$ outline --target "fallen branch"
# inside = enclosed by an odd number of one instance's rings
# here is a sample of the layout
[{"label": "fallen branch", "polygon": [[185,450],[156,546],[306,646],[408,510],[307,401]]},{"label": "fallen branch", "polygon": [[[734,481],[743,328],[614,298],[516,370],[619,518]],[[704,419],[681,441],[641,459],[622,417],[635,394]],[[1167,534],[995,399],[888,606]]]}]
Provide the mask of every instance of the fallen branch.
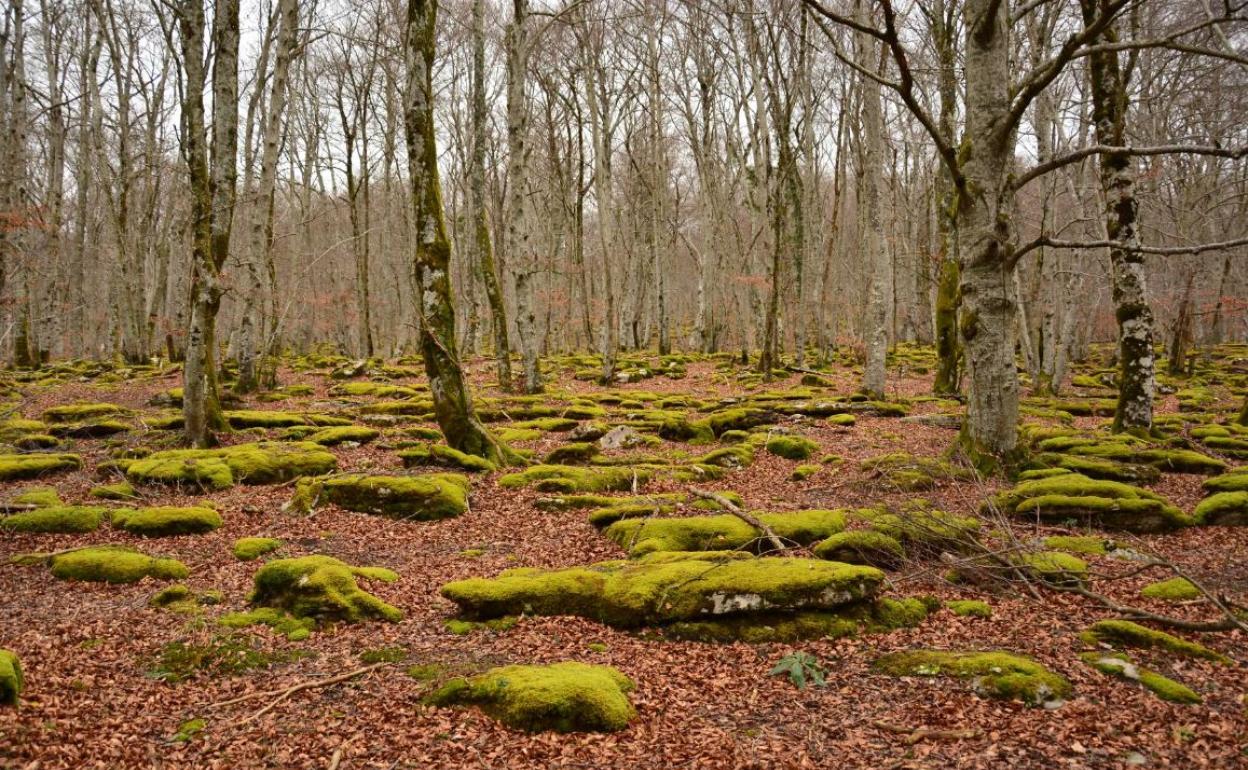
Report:
[{"label": "fallen branch", "polygon": [[690,492],[698,497],[713,501],[751,526],[762,532],[765,537],[776,551],[785,551],[787,547],[771,528],[756,517],[744,511],[729,499],[719,494],[696,488],[690,488]]},{"label": "fallen branch", "polygon": [[384,662],[379,662],[337,675],[323,679],[303,682],[287,688],[253,693],[229,700],[211,704],[208,708],[218,708],[272,695],[273,700],[262,708],[246,718],[237,721],[228,726],[234,727],[246,724],[259,718],[270,711],[286,699],[300,691],[327,686],[359,676],[381,667],[391,664]]}]

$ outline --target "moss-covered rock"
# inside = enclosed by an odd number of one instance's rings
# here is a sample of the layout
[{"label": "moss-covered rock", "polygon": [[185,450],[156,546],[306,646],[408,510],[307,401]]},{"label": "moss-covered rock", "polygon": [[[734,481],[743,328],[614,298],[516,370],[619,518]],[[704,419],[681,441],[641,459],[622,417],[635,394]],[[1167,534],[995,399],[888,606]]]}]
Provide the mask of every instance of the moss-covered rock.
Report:
[{"label": "moss-covered rock", "polygon": [[1202,594],[1195,584],[1183,577],[1175,577],[1170,579],[1154,582],[1144,587],[1140,592],[1143,597],[1157,600],[1174,602],[1185,601],[1199,598]]},{"label": "moss-covered rock", "polygon": [[700,457],[696,458],[695,463],[725,468],[747,467],[753,463],[755,458],[754,448],[745,442],[716,449]]},{"label": "moss-covered rock", "polygon": [[68,423],[79,422],[95,418],[126,413],[126,410],[116,404],[100,402],[94,403],[85,402],[54,407],[45,410],[42,416],[45,421],[55,423]]},{"label": "moss-covered rock", "polygon": [[1207,479],[1203,483],[1204,488],[1208,493],[1227,492],[1248,492],[1248,466],[1243,466],[1232,470],[1224,474]]},{"label": "moss-covered rock", "polygon": [[129,501],[137,499],[138,495],[134,487],[127,481],[124,480],[116,483],[101,485],[91,489],[90,495],[95,498],[107,500]]},{"label": "moss-covered rock", "polygon": [[101,545],[54,554],[49,561],[52,574],[59,579],[79,581],[117,583],[133,583],[148,577],[165,580],[182,580],[190,573],[182,562],[169,558],[154,557],[125,546]]},{"label": "moss-covered rock", "polygon": [[114,527],[136,535],[154,537],[207,533],[222,526],[223,520],[218,511],[205,507],[151,507],[135,509],[119,509],[112,512],[112,523]]},{"label": "moss-covered rock", "polygon": [[234,410],[224,412],[224,416],[232,428],[238,429],[255,427],[264,428],[277,428],[308,425],[327,426],[350,426],[350,420],[329,415],[278,411],[256,410]]},{"label": "moss-covered rock", "polygon": [[21,505],[33,505],[37,507],[52,507],[62,505],[62,501],[56,489],[52,487],[33,487],[23,490],[13,497],[12,502]]},{"label": "moss-covered rock", "polygon": [[54,424],[49,429],[49,434],[57,438],[76,438],[80,439],[99,438],[110,436],[129,431],[130,426],[117,420],[97,420],[87,422]]},{"label": "moss-covered rock", "polygon": [[98,528],[106,509],[98,507],[80,506],[52,506],[9,515],[0,519],[0,530],[30,533],[47,533],[66,534],[94,532]]},{"label": "moss-covered rock", "polygon": [[257,625],[268,626],[291,641],[301,641],[307,638],[317,625],[317,619],[310,617],[296,617],[285,611],[269,607],[260,607],[244,612],[227,613],[218,619],[218,623],[229,628],[244,628]]},{"label": "moss-covered rock", "polygon": [[968,479],[974,477],[972,471],[942,459],[917,456],[899,452],[881,455],[866,459],[859,464],[862,469],[871,472],[887,484],[903,491],[923,491],[935,488],[937,480],[946,479]]},{"label": "moss-covered rock", "polygon": [[1102,673],[1122,679],[1140,684],[1163,700],[1176,703],[1193,704],[1202,702],[1201,697],[1187,686],[1154,671],[1135,665],[1126,655],[1095,652],[1081,654],[1081,660]]},{"label": "moss-covered rock", "polygon": [[1062,551],[1042,551],[1019,554],[1013,561],[1023,572],[1040,581],[1056,585],[1074,585],[1082,583],[1087,576],[1088,566],[1084,560]]},{"label": "moss-covered rock", "polygon": [[817,443],[801,436],[783,435],[777,435],[768,440],[765,446],[769,453],[791,460],[804,460],[809,458],[817,452],[819,448]]},{"label": "moss-covered rock", "polygon": [[645,483],[652,477],[652,471],[645,468],[623,467],[584,467],[542,464],[532,466],[521,472],[505,475],[498,479],[498,484],[505,488],[516,488],[531,486],[538,491],[560,493],[627,491]]},{"label": "moss-covered rock", "polygon": [[599,444],[592,442],[572,442],[555,448],[543,460],[544,464],[557,465],[587,464],[600,455]]},{"label": "moss-covered rock", "polygon": [[1148,490],[1119,482],[1091,479],[1083,475],[1071,473],[1048,478],[1025,481],[1010,490],[997,495],[989,502],[1007,515],[1052,521],[1081,520],[1105,529],[1115,529],[1146,533],[1164,531],[1192,524],[1193,520],[1159,495]]},{"label": "moss-covered rock", "polygon": [[475,705],[494,718],[515,729],[533,732],[551,730],[559,732],[609,732],[624,729],[636,713],[625,694],[633,688],[633,682],[613,667],[570,662],[546,665],[519,665],[496,668],[474,677],[453,679],[430,696],[426,701],[436,706]]},{"label": "moss-covered rock", "polygon": [[469,480],[461,474],[447,473],[432,473],[409,476],[393,476],[354,474],[300,480],[290,505],[293,509],[309,512],[324,501],[352,511],[381,515],[393,518],[426,521],[456,517],[466,512],[468,504]]},{"label": "moss-covered rock", "polygon": [[871,530],[856,530],[834,534],[815,546],[814,553],[818,558],[853,564],[863,564],[885,569],[895,569],[900,566],[905,557],[904,547],[897,539],[884,533]]},{"label": "moss-covered rock", "polygon": [[977,519],[930,508],[925,500],[917,500],[895,511],[883,509],[861,509],[855,512],[855,517],[866,521],[872,531],[882,533],[900,542],[911,553],[917,555],[929,555],[944,551],[959,551],[965,549],[982,528],[982,523]]},{"label": "moss-covered rock", "polygon": [[1191,642],[1166,632],[1148,628],[1132,621],[1120,620],[1106,620],[1096,622],[1080,635],[1085,643],[1092,645],[1103,644],[1114,647],[1153,649],[1181,656],[1223,662],[1228,662],[1227,658],[1221,654],[1195,642]]},{"label": "moss-covered rock", "polygon": [[549,571],[529,569],[510,570],[493,579],[476,578],[444,584],[441,594],[456,603],[469,618],[488,618],[526,613],[541,615],[576,615],[625,628],[749,612],[832,609],[873,596],[883,579],[883,573],[873,568],[799,558],[755,558],[739,552],[709,554],[659,553],[631,562],[605,562],[583,567]]},{"label": "moss-covered rock", "polygon": [[235,541],[232,548],[232,552],[235,558],[241,561],[252,561],[268,553],[278,550],[284,544],[280,539],[265,537],[244,537]]},{"label": "moss-covered rock", "polygon": [[398,454],[407,468],[434,466],[461,470],[474,473],[491,472],[498,469],[495,463],[487,459],[465,453],[448,446],[437,444],[430,444],[403,450]]},{"label": "moss-covered rock", "polygon": [[25,685],[24,677],[20,661],[16,653],[6,649],[0,649],[0,705],[11,706],[18,706],[20,695]]},{"label": "moss-covered rock", "polygon": [[366,426],[347,425],[326,427],[310,433],[305,437],[307,441],[324,446],[334,446],[346,443],[363,444],[373,441],[381,434],[378,430]]},{"label": "moss-covered rock", "polygon": [[210,490],[226,489],[236,483],[267,484],[284,482],[303,476],[323,474],[336,469],[337,458],[321,446],[311,442],[258,442],[213,449],[185,449],[161,451],[127,463],[125,469],[128,480],[136,484],[156,484],[197,486]]},{"label": "moss-covered rock", "polygon": [[1214,526],[1248,526],[1248,491],[1235,491],[1233,492],[1218,492],[1202,500],[1193,511],[1193,517],[1198,523]]},{"label": "moss-covered rock", "polygon": [[256,572],[250,601],[253,605],[285,611],[297,618],[309,618],[319,621],[357,622],[373,618],[396,622],[403,617],[399,610],[359,587],[356,578],[394,582],[398,577],[393,571],[372,567],[354,567],[328,556],[315,555],[296,558],[269,561]]},{"label": "moss-covered rock", "polygon": [[980,600],[951,600],[945,603],[945,604],[954,615],[965,617],[970,617],[987,618],[991,617],[992,611],[989,604]]},{"label": "moss-covered rock", "polygon": [[[624,518],[610,525],[603,533],[606,537],[627,550],[633,558],[657,552],[685,552],[733,550],[752,547],[757,550],[766,550],[769,546],[763,533],[735,515],[726,514],[717,516],[697,516],[678,518]],[[835,510],[809,510],[786,513],[763,513],[758,515],[759,520],[784,540],[802,545],[807,545],[844,530],[845,513]]]},{"label": "moss-covered rock", "polygon": [[723,616],[710,619],[676,622],[662,628],[664,635],[669,638],[692,641],[718,643],[746,642],[750,644],[785,643],[828,638],[835,639],[865,633],[883,633],[900,628],[918,626],[939,603],[920,598],[882,599],[854,603],[829,611],[767,612]]},{"label": "moss-covered rock", "polygon": [[872,666],[878,672],[896,676],[942,676],[971,679],[977,692],[986,696],[1021,700],[1030,705],[1041,705],[1048,702],[1065,699],[1072,689],[1068,681],[1030,658],[1007,652],[971,652],[928,650],[912,650],[887,654],[876,660]]},{"label": "moss-covered rock", "polygon": [[1105,555],[1115,547],[1114,541],[1102,537],[1092,536],[1078,536],[1056,535],[1043,538],[1043,543],[1047,549],[1090,555]]},{"label": "moss-covered rock", "polygon": [[0,481],[5,481],[36,478],[43,475],[78,469],[82,467],[82,460],[78,455],[65,453],[55,454],[0,454]]},{"label": "moss-covered rock", "polygon": [[823,466],[816,464],[801,464],[796,467],[790,475],[790,480],[795,481],[803,481],[808,479],[819,473],[823,470]]}]

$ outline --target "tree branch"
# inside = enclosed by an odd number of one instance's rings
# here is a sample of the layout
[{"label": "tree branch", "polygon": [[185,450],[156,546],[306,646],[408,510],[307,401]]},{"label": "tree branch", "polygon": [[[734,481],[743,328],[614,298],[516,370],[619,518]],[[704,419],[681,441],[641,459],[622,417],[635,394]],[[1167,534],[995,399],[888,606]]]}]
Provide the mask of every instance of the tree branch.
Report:
[{"label": "tree branch", "polygon": [[1013,186],[1018,189],[1041,176],[1062,167],[1094,155],[1116,155],[1149,156],[1169,154],[1193,154],[1238,159],[1248,156],[1248,147],[1234,148],[1224,148],[1216,146],[1182,145],[1167,145],[1151,147],[1144,147],[1095,145],[1071,151],[1036,165],[1015,179]]}]

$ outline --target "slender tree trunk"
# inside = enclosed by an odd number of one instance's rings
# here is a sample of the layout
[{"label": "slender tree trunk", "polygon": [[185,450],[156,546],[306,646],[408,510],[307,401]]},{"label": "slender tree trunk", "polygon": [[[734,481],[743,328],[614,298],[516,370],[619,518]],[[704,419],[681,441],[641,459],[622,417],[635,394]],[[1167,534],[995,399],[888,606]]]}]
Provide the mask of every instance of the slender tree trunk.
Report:
[{"label": "slender tree trunk", "polygon": [[[883,173],[884,126],[879,84],[863,76],[860,80],[862,119],[862,157],[858,202],[863,227],[860,237],[870,270],[866,326],[864,330],[866,353],[862,390],[875,399],[883,399],[886,379],[886,358],[889,338],[887,325],[890,266],[881,229],[880,210],[883,203],[878,181]],[[879,56],[883,52],[865,34],[857,36],[859,65],[868,70],[878,71]],[[865,4],[859,4],[859,20],[866,25],[871,17],[865,10]]]},{"label": "slender tree trunk", "polygon": [[[934,316],[937,362],[933,391],[938,394],[957,394],[961,383],[962,350],[958,332],[960,270],[956,226],[956,194],[950,170],[942,163],[935,180],[936,198],[936,224],[939,253],[936,304]],[[956,105],[957,96],[955,30],[953,22],[953,9],[947,0],[936,0],[932,10],[933,33],[939,65],[937,75],[940,98],[939,131],[944,140],[951,145],[956,143],[955,131]]]}]

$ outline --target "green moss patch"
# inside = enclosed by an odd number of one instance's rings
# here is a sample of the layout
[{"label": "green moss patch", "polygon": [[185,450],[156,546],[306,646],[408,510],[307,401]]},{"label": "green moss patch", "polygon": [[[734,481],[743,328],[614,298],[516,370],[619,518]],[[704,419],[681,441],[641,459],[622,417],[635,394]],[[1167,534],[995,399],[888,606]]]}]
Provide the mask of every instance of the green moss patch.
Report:
[{"label": "green moss patch", "polygon": [[1202,524],[1214,526],[1248,526],[1248,491],[1234,491],[1232,492],[1218,492],[1202,500],[1193,511],[1193,517]]},{"label": "green moss patch", "polygon": [[278,550],[284,544],[280,539],[265,537],[245,537],[237,540],[233,543],[232,553],[237,560],[244,561],[253,561],[268,553]]},{"label": "green moss patch", "polygon": [[1197,693],[1185,685],[1149,669],[1138,666],[1124,655],[1089,652],[1081,655],[1081,660],[1102,673],[1122,679],[1138,683],[1163,700],[1176,703],[1193,704],[1199,703],[1203,700]]},{"label": "green moss patch", "polygon": [[216,636],[206,643],[176,641],[166,644],[153,662],[149,675],[158,680],[176,683],[204,674],[212,676],[229,676],[270,668],[275,665],[305,657],[308,653],[301,651],[285,651],[269,652],[262,650],[251,635],[225,634]]},{"label": "green moss patch", "polygon": [[833,534],[815,546],[814,553],[817,557],[828,560],[854,564],[863,564],[885,569],[895,569],[900,566],[905,557],[904,547],[897,539],[885,533],[869,530],[855,530]]},{"label": "green moss patch", "polygon": [[878,672],[896,676],[941,676],[971,679],[976,692],[991,697],[1020,700],[1032,706],[1067,698],[1072,689],[1068,681],[1030,658],[1006,652],[968,652],[929,650],[912,650],[887,654],[876,660],[872,666]]},{"label": "green moss patch", "polygon": [[154,557],[124,546],[103,545],[84,548],[56,554],[50,558],[51,573],[58,579],[89,582],[132,583],[147,577],[165,580],[178,580],[187,578],[189,571],[182,562],[169,558]]},{"label": "green moss patch", "polygon": [[624,729],[636,714],[625,693],[633,689],[633,682],[613,667],[570,662],[546,665],[519,665],[496,668],[474,677],[453,679],[430,696],[427,701],[436,706],[475,705],[487,714],[512,728],[532,732],[544,731],[571,732],[610,732]]},{"label": "green moss patch", "polygon": [[[717,516],[697,516],[678,518],[624,518],[607,527],[603,535],[630,552],[630,556],[635,557],[655,552],[681,552],[735,550],[750,547],[765,551],[769,546],[763,533],[735,515],[726,514]],[[782,539],[802,545],[808,545],[843,530],[845,525],[844,512],[832,510],[810,510],[788,513],[762,513],[757,517]]]},{"label": "green moss patch", "polygon": [[398,454],[406,467],[438,466],[476,473],[497,471],[497,466],[490,460],[465,453],[448,446],[436,444],[432,444],[404,450]]},{"label": "green moss patch", "polygon": [[310,511],[324,501],[352,511],[381,515],[393,518],[424,521],[451,518],[461,515],[467,510],[470,485],[466,476],[450,473],[433,473],[409,476],[375,476],[356,474],[300,480],[290,506],[298,510]]},{"label": "green moss patch", "polygon": [[101,417],[126,413],[125,409],[115,404],[102,402],[90,403],[80,403],[53,407],[44,411],[42,416],[45,421],[56,423],[71,423]]},{"label": "green moss patch", "polygon": [[883,599],[853,603],[831,611],[764,612],[724,616],[708,619],[676,622],[663,627],[664,636],[675,639],[714,643],[744,642],[749,644],[786,643],[828,638],[835,639],[866,633],[883,633],[900,628],[918,626],[938,604],[921,598]]},{"label": "green moss patch", "polygon": [[19,702],[19,697],[25,686],[24,677],[20,661],[16,653],[6,649],[0,649],[0,705],[17,706]]},{"label": "green moss patch", "polygon": [[137,499],[138,495],[133,485],[126,481],[123,481],[112,484],[108,484],[95,487],[90,492],[91,496],[99,499],[110,500],[129,501]]},{"label": "green moss patch", "polygon": [[133,534],[150,537],[156,537],[207,533],[222,526],[223,521],[219,513],[211,508],[201,507],[153,507],[136,509],[119,509],[112,512],[112,525]]},{"label": "green moss patch", "polygon": [[0,454],[0,481],[5,481],[36,478],[43,475],[74,470],[82,467],[82,459],[76,454],[59,453],[61,454]]},{"label": "green moss patch", "polygon": [[301,641],[307,638],[316,626],[316,619],[296,617],[281,610],[269,607],[261,607],[245,612],[227,613],[218,619],[219,624],[232,628],[243,628],[259,625],[264,625],[285,636],[291,641]]},{"label": "green moss patch", "polygon": [[185,449],[161,451],[128,463],[125,468],[128,480],[136,484],[190,485],[212,490],[226,489],[236,483],[265,484],[285,482],[301,476],[323,474],[333,470],[337,463],[335,456],[319,445],[311,442],[258,442],[214,449]]},{"label": "green moss patch", "polygon": [[1088,644],[1103,644],[1113,647],[1152,649],[1181,656],[1223,662],[1229,662],[1226,657],[1200,644],[1186,640],[1166,632],[1148,628],[1132,621],[1118,620],[1105,620],[1096,622],[1081,634],[1081,639]]},{"label": "green moss patch", "polygon": [[0,530],[30,533],[47,533],[66,534],[94,532],[98,528],[106,509],[98,507],[80,506],[53,506],[19,513],[0,518]]},{"label": "green moss patch", "polygon": [[505,475],[498,479],[499,485],[505,488],[516,488],[531,486],[538,491],[560,493],[627,491],[648,482],[653,472],[644,468],[620,467],[582,467],[562,465],[534,465],[521,472]]},{"label": "green moss patch", "polygon": [[951,600],[945,603],[945,604],[954,615],[965,617],[989,618],[993,614],[989,604],[980,600]]},{"label": "green moss patch", "polygon": [[324,446],[334,446],[346,443],[363,444],[370,442],[379,437],[380,433],[377,429],[364,426],[350,425],[321,428],[305,436],[307,441]]},{"label": "green moss patch", "polygon": [[765,447],[769,453],[791,460],[806,460],[815,454],[819,448],[818,443],[800,436],[779,435],[773,437],[767,441]]},{"label": "green moss patch", "polygon": [[21,505],[33,505],[39,507],[51,507],[63,505],[62,501],[56,489],[51,487],[34,487],[23,490],[12,498],[12,502]]},{"label": "green moss patch", "polygon": [[997,495],[990,502],[1007,515],[1053,521],[1080,520],[1102,528],[1146,533],[1164,531],[1192,524],[1193,520],[1159,495],[1148,490],[1119,482],[1091,479],[1083,475],[1072,473],[1021,482],[1013,489]]},{"label": "green moss patch", "polygon": [[1056,535],[1043,538],[1043,543],[1047,549],[1090,555],[1105,555],[1115,547],[1113,542],[1102,537],[1090,536],[1078,536]]},{"label": "green moss patch", "polygon": [[1200,590],[1188,579],[1181,577],[1175,577],[1170,579],[1154,582],[1144,587],[1140,592],[1143,597],[1157,600],[1174,602],[1191,600],[1199,598],[1201,594]]},{"label": "green moss patch", "polygon": [[1082,583],[1087,576],[1088,566],[1085,561],[1062,551],[1041,551],[1039,552],[1019,554],[1014,560],[1015,564],[1025,572],[1039,581],[1057,585],[1073,585]]},{"label": "green moss patch", "polygon": [[308,618],[320,621],[357,622],[372,618],[396,622],[403,616],[399,610],[359,587],[356,578],[373,579],[391,582],[399,577],[394,573],[380,568],[354,567],[328,556],[316,555],[270,561],[260,568],[254,577],[254,591],[249,599],[254,606],[282,610],[298,618]]},{"label": "green moss patch", "polygon": [[938,480],[949,479],[968,479],[973,477],[972,471],[941,459],[916,456],[904,453],[889,453],[864,460],[860,465],[863,470],[871,472],[887,484],[902,491],[923,491],[935,488]]}]

